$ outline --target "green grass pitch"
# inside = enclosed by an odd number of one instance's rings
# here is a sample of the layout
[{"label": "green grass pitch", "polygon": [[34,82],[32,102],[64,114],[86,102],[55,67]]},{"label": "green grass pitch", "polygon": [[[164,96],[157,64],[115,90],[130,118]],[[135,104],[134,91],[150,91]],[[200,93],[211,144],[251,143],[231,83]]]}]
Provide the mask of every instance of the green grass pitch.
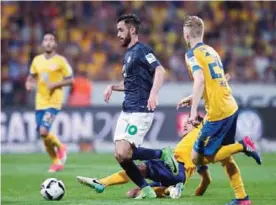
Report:
[{"label": "green grass pitch", "polygon": [[[98,194],[86,187],[80,185],[75,178],[77,175],[81,175],[95,177],[102,177],[120,169],[111,154],[78,153],[69,155],[65,170],[59,173],[46,173],[50,162],[46,154],[10,155],[2,155],[2,164],[1,184],[2,196],[1,198],[2,204],[33,205],[47,205],[51,204],[82,205],[88,204],[93,205],[133,205],[140,204],[163,205],[163,204],[176,205],[180,204],[187,205],[222,205],[230,201],[233,197],[233,193],[228,182],[224,171],[219,164],[210,165],[210,169],[212,176],[212,183],[206,193],[203,197],[196,197],[192,196],[195,189],[199,182],[199,177],[196,175],[189,181],[184,190],[182,197],[177,200],[167,199],[145,200],[139,201],[125,198],[125,194],[128,189],[134,186],[131,184],[108,187],[102,194]],[[234,156],[241,170],[245,185],[246,190],[250,197],[254,205],[276,205],[276,154],[263,154],[263,165],[259,166],[251,159],[242,155]],[[64,197],[61,201],[45,201],[40,194],[40,186],[43,180],[50,177],[55,177],[62,180],[65,184],[66,188],[66,193]]]}]

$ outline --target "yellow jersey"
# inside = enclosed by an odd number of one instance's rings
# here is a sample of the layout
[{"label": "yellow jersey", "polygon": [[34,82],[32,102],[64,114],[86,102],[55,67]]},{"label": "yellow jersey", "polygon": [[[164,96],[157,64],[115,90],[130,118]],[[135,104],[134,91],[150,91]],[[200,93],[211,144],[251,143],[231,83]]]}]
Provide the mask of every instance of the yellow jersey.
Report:
[{"label": "yellow jersey", "polygon": [[190,180],[189,179],[194,173],[196,169],[196,166],[193,164],[191,156],[193,148],[193,146],[197,138],[202,127],[202,123],[197,127],[195,128],[186,135],[181,140],[176,146],[174,152],[175,159],[179,162],[183,163],[185,168],[186,177],[186,181]]},{"label": "yellow jersey", "polygon": [[60,55],[56,55],[48,59],[42,54],[35,57],[32,62],[30,70],[30,74],[37,76],[36,104],[36,110],[40,110],[44,109],[51,108],[61,109],[63,101],[63,88],[58,88],[51,92],[46,86],[46,82],[52,83],[56,83],[61,81],[65,78],[72,76],[72,69],[65,58]]},{"label": "yellow jersey", "polygon": [[225,76],[222,63],[220,57],[216,51],[211,47],[202,43],[198,43],[196,46],[188,51],[185,56],[186,63],[190,74],[200,69],[203,71],[205,81],[204,82],[205,85],[203,94],[203,98],[205,102],[206,120],[211,121],[216,121],[224,119],[234,114],[238,110],[238,106],[232,94],[231,88],[229,86]]}]

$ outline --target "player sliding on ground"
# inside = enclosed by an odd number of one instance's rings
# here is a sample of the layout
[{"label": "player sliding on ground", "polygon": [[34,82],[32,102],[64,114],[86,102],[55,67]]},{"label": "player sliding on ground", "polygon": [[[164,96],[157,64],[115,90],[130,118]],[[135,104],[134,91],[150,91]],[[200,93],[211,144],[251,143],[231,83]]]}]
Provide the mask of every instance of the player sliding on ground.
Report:
[{"label": "player sliding on ground", "polygon": [[[168,196],[170,189],[166,189],[170,186],[175,185],[174,189],[176,190],[175,198],[179,198],[182,190],[183,184],[186,184],[191,177],[195,173],[196,167],[192,161],[191,157],[192,149],[203,123],[201,123],[198,127],[194,127],[192,124],[185,121],[183,128],[183,138],[177,145],[175,148],[174,155],[178,162],[179,166],[179,173],[177,176],[173,175],[170,169],[166,166],[162,160],[149,160],[139,165],[140,172],[145,177],[154,181],[151,185],[153,186],[156,192],[159,197]],[[238,145],[236,149],[232,149],[232,152],[228,152],[230,146],[234,146],[232,145],[224,146],[218,151],[214,157],[210,158],[204,158],[203,161],[205,165],[199,167],[197,170],[201,177],[201,181],[195,192],[196,197],[204,194],[211,180],[206,164],[212,163],[221,162],[229,177],[231,185],[235,193],[238,191],[245,193],[244,186],[241,177],[235,173],[233,173],[233,169],[236,165],[231,156],[236,153],[243,152],[248,155],[251,152],[256,152],[254,144],[249,137],[245,137],[242,141],[233,145]],[[94,189],[99,193],[103,192],[107,186],[121,184],[129,182],[129,179],[125,171],[121,171],[101,179],[78,176],[77,179],[80,183],[85,185]],[[141,189],[136,187],[128,192],[128,197],[136,197],[139,193]],[[197,121],[202,122],[202,118],[198,117]]]},{"label": "player sliding on ground", "polygon": [[150,198],[156,198],[156,194],[143,177],[133,160],[162,159],[170,168],[175,175],[178,175],[178,165],[173,156],[172,150],[168,148],[158,151],[139,147],[142,143],[144,138],[151,126],[153,119],[153,113],[156,107],[156,100],[159,90],[163,84],[165,72],[164,68],[156,58],[151,48],[139,41],[138,36],[140,21],[135,15],[123,15],[117,19],[117,36],[120,40],[122,47],[128,48],[124,57],[122,74],[124,79],[120,84],[107,86],[104,95],[105,102],[108,102],[113,91],[123,91],[125,96],[121,113],[118,120],[114,135],[115,149],[115,158],[133,182],[142,189],[141,194],[135,199]]},{"label": "player sliding on ground", "polygon": [[63,56],[56,54],[56,47],[57,45],[54,33],[49,32],[44,35],[42,45],[44,53],[35,57],[32,62],[29,75],[25,85],[27,90],[30,91],[36,89],[36,118],[37,130],[42,138],[43,139],[45,148],[53,162],[49,169],[49,172],[54,172],[63,170],[66,159],[66,146],[62,144],[55,135],[49,132],[57,114],[62,107],[63,99],[63,87],[73,83],[73,76],[71,67]]},{"label": "player sliding on ground", "polygon": [[[194,149],[192,153],[193,162],[197,165],[203,164],[203,159],[206,157],[212,157],[220,150],[221,145],[228,145],[232,144],[225,153],[226,155],[234,149],[238,148],[241,144],[233,144],[235,141],[236,126],[238,115],[238,107],[227,81],[225,77],[223,66],[219,55],[213,48],[203,43],[204,25],[203,20],[196,16],[187,16],[184,21],[183,32],[185,41],[190,49],[186,54],[185,57],[188,69],[194,81],[192,95],[189,96],[181,100],[178,106],[184,106],[191,105],[190,121],[193,125],[197,125],[199,123],[196,119],[199,103],[202,97],[205,100],[206,120],[197,140],[194,145]],[[239,192],[235,199],[227,205],[236,205],[241,204],[246,205],[250,205],[251,202],[245,192]],[[257,152],[252,152],[248,149],[247,155],[254,157],[258,164],[261,164],[261,159]],[[232,171],[237,175],[239,175],[238,168],[235,164]],[[250,144],[251,142],[245,139],[245,143]],[[254,145],[247,147],[249,148]]]}]

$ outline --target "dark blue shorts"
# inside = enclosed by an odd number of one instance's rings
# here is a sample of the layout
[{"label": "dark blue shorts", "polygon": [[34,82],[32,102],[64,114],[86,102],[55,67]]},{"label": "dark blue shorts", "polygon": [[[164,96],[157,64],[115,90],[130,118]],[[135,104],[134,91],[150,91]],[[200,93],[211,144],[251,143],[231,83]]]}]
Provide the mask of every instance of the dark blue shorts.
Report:
[{"label": "dark blue shorts", "polygon": [[237,122],[238,115],[238,111],[231,116],[225,119],[218,121],[213,122],[207,121],[205,122],[197,139],[194,145],[194,150],[197,152],[206,156],[210,156],[214,155],[221,146],[235,143],[236,126]]},{"label": "dark blue shorts", "polygon": [[145,163],[147,167],[147,178],[153,180],[153,181],[161,183],[162,186],[169,186],[174,185],[180,182],[182,182],[184,183],[186,178],[185,173],[185,169],[183,164],[181,163],[179,163],[179,174],[175,176],[171,171],[164,163],[162,160],[147,160]]},{"label": "dark blue shorts", "polygon": [[38,132],[39,130],[40,127],[45,127],[48,131],[50,130],[55,118],[59,111],[60,110],[58,110],[54,108],[47,108],[49,109],[41,110],[36,110],[36,122],[37,126],[36,128]]}]

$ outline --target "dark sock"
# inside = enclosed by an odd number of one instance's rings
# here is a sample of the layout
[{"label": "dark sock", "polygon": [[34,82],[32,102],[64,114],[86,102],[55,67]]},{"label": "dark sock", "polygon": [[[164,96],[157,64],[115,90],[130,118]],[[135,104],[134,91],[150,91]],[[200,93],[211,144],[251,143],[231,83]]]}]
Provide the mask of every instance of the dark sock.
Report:
[{"label": "dark sock", "polygon": [[145,179],[140,172],[139,168],[136,165],[133,161],[125,161],[120,163],[121,167],[125,170],[128,176],[135,184],[141,188],[148,186],[148,184]]},{"label": "dark sock", "polygon": [[151,149],[140,147],[133,149],[132,160],[145,160],[156,159],[160,159],[162,154],[162,151],[160,150]]}]

